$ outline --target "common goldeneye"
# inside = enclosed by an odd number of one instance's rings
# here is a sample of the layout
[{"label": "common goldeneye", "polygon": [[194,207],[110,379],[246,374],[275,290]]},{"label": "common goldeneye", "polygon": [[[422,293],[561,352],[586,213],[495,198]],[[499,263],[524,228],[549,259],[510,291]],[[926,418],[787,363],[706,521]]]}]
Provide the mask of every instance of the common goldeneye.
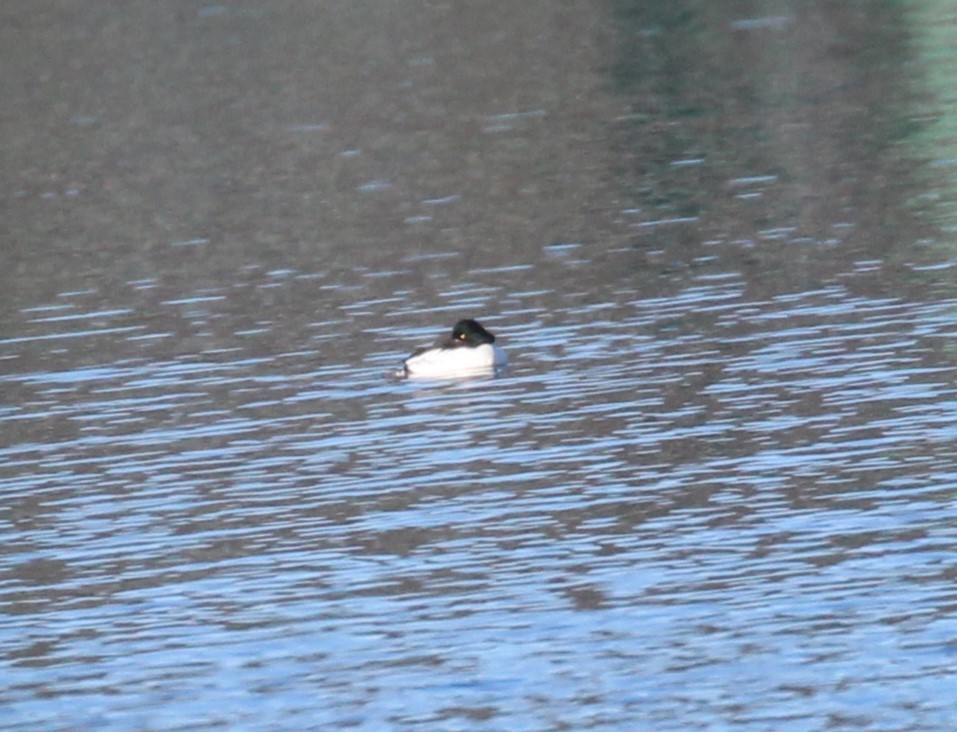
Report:
[{"label": "common goldeneye", "polygon": [[507,357],[503,349],[495,344],[495,337],[474,319],[465,319],[456,323],[450,336],[435,347],[418,349],[403,362],[402,368],[398,372],[399,376],[429,378],[452,378],[491,373],[507,365]]}]

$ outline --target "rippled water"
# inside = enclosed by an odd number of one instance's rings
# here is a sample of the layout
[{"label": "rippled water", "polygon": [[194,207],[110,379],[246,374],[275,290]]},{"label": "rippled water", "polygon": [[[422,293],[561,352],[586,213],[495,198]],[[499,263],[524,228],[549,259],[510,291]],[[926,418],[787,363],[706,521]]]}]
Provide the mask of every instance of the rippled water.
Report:
[{"label": "rippled water", "polygon": [[[668,297],[641,297],[624,287],[589,307],[583,293],[545,294],[520,288],[525,271],[495,272],[451,292],[431,320],[500,303],[501,314],[489,322],[511,353],[512,369],[504,378],[422,385],[385,378],[404,350],[436,329],[406,325],[415,310],[396,297],[343,303],[304,328],[299,350],[257,355],[280,313],[260,313],[259,332],[235,331],[228,346],[209,353],[156,359],[167,336],[135,302],[80,291],[21,313],[27,335],[6,340],[5,428],[19,438],[2,450],[5,533],[5,721],[59,728],[217,725],[333,728],[657,728],[873,726],[884,729],[942,728],[953,718],[955,445],[957,409],[951,350],[957,300],[927,302],[860,296],[846,283],[756,301],[733,272],[705,274]],[[162,308],[195,308],[194,323],[228,318],[231,296],[228,290],[166,301]],[[69,366],[81,344],[120,338],[124,358],[98,365]],[[265,274],[259,290],[322,292],[322,277],[287,275],[279,282]],[[42,347],[52,367],[19,372],[19,353]]]},{"label": "rippled water", "polygon": [[[0,729],[715,730],[953,730],[957,724],[957,447],[957,300],[950,153],[952,10],[890,6],[874,19],[844,4],[805,3],[763,14],[682,3],[578,2],[481,5],[355,3],[79,6],[51,0],[34,12],[12,11],[0,30],[7,110],[3,113],[0,369]],[[389,375],[413,348],[435,341],[460,317],[478,317],[510,354],[504,376],[441,382],[396,380]]]}]

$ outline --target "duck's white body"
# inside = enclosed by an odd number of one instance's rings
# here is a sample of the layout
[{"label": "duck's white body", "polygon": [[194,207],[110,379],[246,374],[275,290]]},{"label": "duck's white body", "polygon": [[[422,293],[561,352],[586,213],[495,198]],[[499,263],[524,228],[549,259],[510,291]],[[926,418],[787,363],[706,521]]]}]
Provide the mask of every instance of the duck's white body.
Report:
[{"label": "duck's white body", "polygon": [[452,378],[493,372],[507,366],[507,355],[498,345],[485,343],[475,346],[443,347],[430,348],[407,358],[403,363],[405,375],[410,377],[431,378]]},{"label": "duck's white body", "polygon": [[495,337],[474,320],[462,320],[456,324],[450,337],[437,346],[416,351],[403,362],[399,375],[415,378],[456,378],[493,373],[507,366],[507,355],[495,342]]}]

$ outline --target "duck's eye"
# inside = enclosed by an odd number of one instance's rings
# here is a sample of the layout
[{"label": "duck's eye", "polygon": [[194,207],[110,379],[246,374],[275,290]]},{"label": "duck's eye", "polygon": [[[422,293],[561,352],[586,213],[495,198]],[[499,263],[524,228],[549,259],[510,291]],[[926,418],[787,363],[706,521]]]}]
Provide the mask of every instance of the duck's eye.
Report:
[{"label": "duck's eye", "polygon": [[458,340],[464,340],[466,339],[466,335],[463,333],[461,333],[456,336]]}]

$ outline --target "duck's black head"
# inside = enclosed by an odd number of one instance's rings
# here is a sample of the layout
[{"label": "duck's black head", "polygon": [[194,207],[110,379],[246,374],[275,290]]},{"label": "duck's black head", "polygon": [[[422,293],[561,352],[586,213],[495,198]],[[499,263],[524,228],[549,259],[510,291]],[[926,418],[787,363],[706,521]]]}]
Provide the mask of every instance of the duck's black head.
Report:
[{"label": "duck's black head", "polygon": [[466,319],[458,321],[453,329],[452,333],[448,340],[443,345],[447,347],[468,346],[477,346],[483,344],[491,344],[495,342],[495,336],[490,333],[479,323],[475,320],[471,319]]}]

